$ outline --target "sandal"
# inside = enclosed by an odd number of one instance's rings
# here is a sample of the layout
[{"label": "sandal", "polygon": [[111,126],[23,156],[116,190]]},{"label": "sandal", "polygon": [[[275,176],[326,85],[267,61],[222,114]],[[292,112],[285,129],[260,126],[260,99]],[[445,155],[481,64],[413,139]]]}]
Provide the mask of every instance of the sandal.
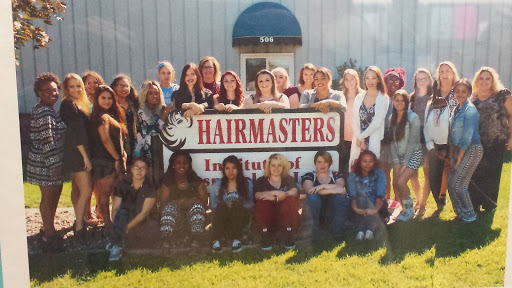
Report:
[{"label": "sandal", "polygon": [[416,211],[415,216],[414,214],[414,218],[420,218],[424,216],[426,209],[426,207],[424,206],[420,206]]}]

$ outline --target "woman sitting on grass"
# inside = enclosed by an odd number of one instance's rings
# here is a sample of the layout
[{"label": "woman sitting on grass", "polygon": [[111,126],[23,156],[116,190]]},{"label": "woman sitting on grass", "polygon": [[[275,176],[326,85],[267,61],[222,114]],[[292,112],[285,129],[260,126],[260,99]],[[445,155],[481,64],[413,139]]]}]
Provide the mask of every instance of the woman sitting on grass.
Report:
[{"label": "woman sitting on grass", "polygon": [[189,153],[181,150],[173,153],[169,160],[169,164],[168,169],[164,175],[160,187],[160,202],[163,209],[161,213],[161,225],[160,230],[164,248],[170,248],[171,244],[176,244],[175,233],[175,228],[180,228],[188,222],[188,228],[191,233],[192,238],[191,247],[198,247],[199,238],[204,230],[205,216],[207,201],[207,193],[206,184],[197,174],[192,167],[192,159]]},{"label": "woman sitting on grass", "polygon": [[253,206],[252,187],[252,182],[248,180],[244,177],[242,164],[236,156],[232,155],[224,159],[223,164],[223,177],[215,182],[210,189],[210,208],[214,211],[213,218],[213,240],[212,252],[218,252],[222,251],[220,238],[229,236],[232,240],[232,252],[238,252],[242,250],[242,230],[247,225],[249,218],[250,210]]},{"label": "woman sitting on grass", "polygon": [[353,172],[349,174],[347,181],[347,189],[351,202],[352,208],[356,214],[356,228],[357,234],[356,239],[359,240],[367,239],[372,240],[378,226],[387,223],[389,216],[387,212],[386,193],[386,180],[384,171],[378,167],[378,161],[376,156],[371,150],[363,150],[351,168]]},{"label": "woman sitting on grass", "polygon": [[256,204],[255,218],[261,233],[261,250],[272,250],[272,243],[270,235],[272,230],[276,228],[283,232],[285,249],[294,249],[295,245],[294,238],[297,215],[297,186],[294,178],[289,175],[289,162],[287,158],[280,154],[272,154],[265,163],[264,176],[258,178],[254,186]]},{"label": "woman sitting on grass", "polygon": [[329,169],[333,161],[331,154],[325,151],[320,151],[315,154],[314,159],[316,170],[305,174],[302,178],[302,186],[307,193],[307,203],[310,209],[313,221],[312,236],[314,242],[320,240],[320,220],[321,212],[325,211],[325,219],[328,223],[331,231],[334,237],[342,237],[346,229],[350,204],[345,187],[345,182],[342,174]]},{"label": "woman sitting on grass", "polygon": [[134,228],[141,228],[148,217],[156,201],[156,192],[152,185],[150,168],[146,159],[142,158],[135,158],[132,166],[127,175],[120,179],[115,188],[113,203],[113,228],[111,236],[111,241],[106,247],[110,252],[109,261],[116,261],[120,259],[122,255],[122,244],[126,234],[136,235],[139,230]]}]

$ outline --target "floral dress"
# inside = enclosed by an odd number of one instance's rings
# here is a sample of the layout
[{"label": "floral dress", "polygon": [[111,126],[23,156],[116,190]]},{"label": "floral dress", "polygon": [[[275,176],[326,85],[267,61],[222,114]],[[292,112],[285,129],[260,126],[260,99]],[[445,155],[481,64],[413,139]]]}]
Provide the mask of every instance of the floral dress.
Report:
[{"label": "floral dress", "polygon": [[142,157],[147,159],[150,163],[152,170],[154,181],[158,182],[158,181],[163,174],[163,148],[161,140],[159,138],[160,131],[163,127],[164,123],[158,114],[153,114],[146,106],[138,110],[137,117],[135,142],[134,157]]},{"label": "floral dress", "polygon": [[[373,119],[375,115],[375,104],[367,108],[363,102],[360,107],[359,112],[361,131],[361,132],[365,131],[369,126],[372,122]],[[367,147],[369,144],[369,138],[368,136],[365,140]]]}]

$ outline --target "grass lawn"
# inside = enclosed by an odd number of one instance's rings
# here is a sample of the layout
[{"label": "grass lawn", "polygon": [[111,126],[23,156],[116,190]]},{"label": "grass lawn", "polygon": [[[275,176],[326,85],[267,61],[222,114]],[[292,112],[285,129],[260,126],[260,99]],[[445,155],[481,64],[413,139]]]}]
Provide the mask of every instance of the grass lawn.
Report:
[{"label": "grass lawn", "polygon": [[[263,252],[256,248],[245,249],[241,253],[203,254],[180,254],[169,257],[126,254],[119,263],[108,263],[106,253],[79,252],[54,255],[36,255],[30,257],[30,270],[32,286],[45,287],[193,287],[215,286],[228,287],[432,287],[461,287],[504,286],[504,281],[511,166],[508,162],[503,170],[498,208],[494,214],[479,214],[476,223],[449,221],[454,215],[450,201],[439,218],[431,217],[436,205],[431,197],[428,203],[426,217],[421,220],[412,220],[406,223],[397,223],[387,228],[387,233],[382,241],[358,242],[350,239],[345,242],[327,244],[323,247],[300,247],[295,251],[279,251]],[[30,190],[26,195],[26,207],[38,206],[33,194],[39,190]],[[60,205],[65,206],[70,194],[63,193]]]}]

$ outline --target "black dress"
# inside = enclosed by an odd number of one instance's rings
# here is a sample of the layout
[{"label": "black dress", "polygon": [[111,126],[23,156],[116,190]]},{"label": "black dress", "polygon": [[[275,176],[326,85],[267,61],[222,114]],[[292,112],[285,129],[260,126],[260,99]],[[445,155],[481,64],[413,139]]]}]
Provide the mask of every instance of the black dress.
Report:
[{"label": "black dress", "polygon": [[61,104],[59,113],[62,120],[63,120],[67,127],[66,132],[64,148],[64,162],[63,171],[80,172],[85,170],[85,166],[83,157],[77,147],[83,145],[87,155],[90,155],[89,150],[89,142],[87,130],[88,120],[88,116],[82,111],[78,107],[74,102],[69,99],[64,99]]}]

